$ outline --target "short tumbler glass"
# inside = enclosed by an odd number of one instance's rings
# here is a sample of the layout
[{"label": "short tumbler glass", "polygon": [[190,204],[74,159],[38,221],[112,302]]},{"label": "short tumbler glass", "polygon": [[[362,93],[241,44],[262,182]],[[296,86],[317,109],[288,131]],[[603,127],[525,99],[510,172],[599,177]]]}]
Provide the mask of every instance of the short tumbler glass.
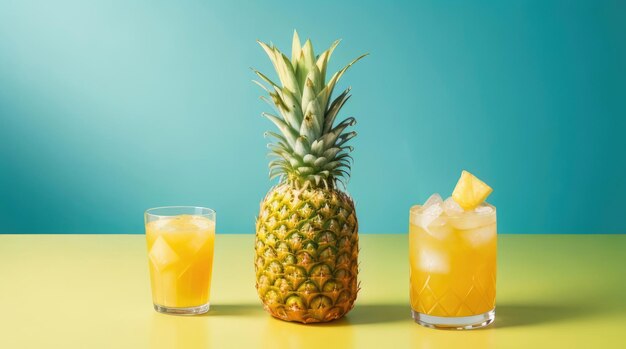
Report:
[{"label": "short tumbler glass", "polygon": [[154,308],[157,312],[184,315],[202,314],[209,310],[209,297],[214,249],[216,212],[211,209],[201,207],[185,206],[171,206],[148,209],[144,214],[152,294]]},{"label": "short tumbler glass", "polygon": [[495,320],[496,273],[497,230],[496,225],[496,208],[484,202],[478,209],[449,216],[445,213],[435,217],[418,204],[410,209],[409,247],[410,265],[410,295],[412,314],[415,321],[426,327],[444,329],[471,329],[487,326]]}]

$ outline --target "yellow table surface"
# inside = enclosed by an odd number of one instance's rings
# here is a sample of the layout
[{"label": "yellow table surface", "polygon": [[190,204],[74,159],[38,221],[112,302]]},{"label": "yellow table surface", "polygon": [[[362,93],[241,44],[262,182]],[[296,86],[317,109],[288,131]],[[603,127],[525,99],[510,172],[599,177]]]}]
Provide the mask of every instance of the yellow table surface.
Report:
[{"label": "yellow table surface", "polygon": [[365,235],[361,236],[361,290],[355,307],[345,318],[332,323],[317,325],[303,325],[275,320],[262,310],[254,286],[252,235],[217,235],[210,313],[202,316],[186,317],[159,314],[152,310],[144,235],[0,235],[0,348],[257,348],[427,348],[450,347],[479,348],[553,347],[574,348],[626,348],[626,235],[499,235],[497,316],[495,324],[485,329],[472,331],[443,331],[423,328],[412,321],[408,301],[408,256],[406,235]]}]

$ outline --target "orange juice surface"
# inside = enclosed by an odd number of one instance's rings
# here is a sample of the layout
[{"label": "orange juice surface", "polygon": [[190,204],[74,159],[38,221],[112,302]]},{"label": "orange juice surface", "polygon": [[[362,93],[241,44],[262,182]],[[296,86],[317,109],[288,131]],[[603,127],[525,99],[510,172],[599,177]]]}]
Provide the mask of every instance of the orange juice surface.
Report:
[{"label": "orange juice surface", "polygon": [[411,209],[411,220],[409,233],[410,259],[410,297],[412,309],[417,312],[428,315],[446,317],[457,317],[479,315],[494,309],[495,305],[497,233],[495,207],[485,204],[475,211],[463,212],[449,216],[444,211],[434,219],[425,218],[422,206],[416,206]]},{"label": "orange juice surface", "polygon": [[215,234],[215,222],[202,216],[180,215],[169,217],[164,217],[146,224],[146,236],[148,249],[153,302],[161,306],[178,308],[200,306],[208,303],[210,287]]}]

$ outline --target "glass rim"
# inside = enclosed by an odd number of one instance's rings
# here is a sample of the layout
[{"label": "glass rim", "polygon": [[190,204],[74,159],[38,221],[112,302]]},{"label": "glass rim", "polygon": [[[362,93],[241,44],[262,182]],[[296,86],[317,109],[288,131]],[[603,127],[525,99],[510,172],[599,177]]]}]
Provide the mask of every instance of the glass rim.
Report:
[{"label": "glass rim", "polygon": [[170,206],[162,206],[150,208],[145,211],[144,215],[148,216],[159,217],[171,217],[182,214],[181,213],[175,214],[156,214],[151,212],[160,210],[175,209],[183,209],[200,210],[204,212],[199,214],[193,213],[189,213],[190,215],[199,216],[211,216],[216,217],[216,211],[210,208],[199,206],[175,205]]},{"label": "glass rim", "polygon": [[[411,205],[409,212],[411,217],[417,216],[421,216],[423,213],[423,205],[421,204],[417,204],[412,206]],[[497,208],[493,205],[490,204],[486,202],[485,202],[480,205],[485,205],[492,208],[494,210],[490,213],[478,213],[481,217],[487,217],[496,216],[497,212]],[[447,216],[448,219],[455,219],[463,218],[465,214],[471,213],[475,213],[477,212],[471,211],[464,211],[463,214],[459,215],[451,216]]]}]

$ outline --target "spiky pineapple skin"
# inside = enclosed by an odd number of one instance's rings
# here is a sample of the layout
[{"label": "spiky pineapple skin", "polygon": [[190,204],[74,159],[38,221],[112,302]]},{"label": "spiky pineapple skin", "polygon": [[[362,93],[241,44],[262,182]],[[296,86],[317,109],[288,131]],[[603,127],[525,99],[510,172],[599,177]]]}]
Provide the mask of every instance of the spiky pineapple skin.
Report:
[{"label": "spiky pineapple skin", "polygon": [[257,291],[265,309],[273,316],[279,319],[304,323],[325,322],[340,318],[352,309],[358,290],[358,224],[353,201],[346,193],[335,188],[317,187],[298,187],[288,183],[283,183],[272,189],[261,203],[260,212],[256,222],[256,255],[255,266]]}]

